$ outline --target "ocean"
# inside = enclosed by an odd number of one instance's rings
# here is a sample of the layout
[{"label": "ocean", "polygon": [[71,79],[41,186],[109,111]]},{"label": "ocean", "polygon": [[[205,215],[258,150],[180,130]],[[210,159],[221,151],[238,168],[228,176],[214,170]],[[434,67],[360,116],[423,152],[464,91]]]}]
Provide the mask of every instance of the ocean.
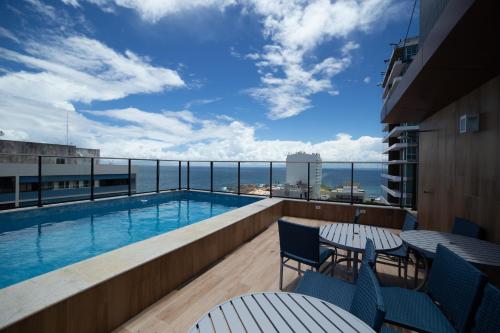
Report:
[{"label": "ocean", "polygon": [[[380,185],[385,183],[383,177],[381,179],[382,167],[377,168],[371,167],[360,167],[354,169],[354,185],[358,184],[366,192],[366,199],[379,197],[383,195]],[[235,162],[233,166],[220,166],[214,165],[214,172],[213,176],[214,190],[219,191],[224,191],[237,188],[237,167]],[[136,186],[137,192],[147,192],[156,190],[156,165],[135,165],[136,179]],[[242,163],[240,173],[241,185],[253,184],[257,185],[269,184],[269,167],[259,166],[246,166]],[[322,184],[332,188],[348,184],[350,182],[351,174],[350,168],[340,167],[322,167]],[[210,166],[190,166],[190,188],[195,189],[210,190]],[[160,189],[173,189],[179,187],[178,169],[177,165],[160,166]],[[273,184],[284,184],[286,177],[286,170],[284,166],[273,166],[272,179]],[[184,189],[187,185],[187,169],[184,163],[182,169],[181,183]]]}]

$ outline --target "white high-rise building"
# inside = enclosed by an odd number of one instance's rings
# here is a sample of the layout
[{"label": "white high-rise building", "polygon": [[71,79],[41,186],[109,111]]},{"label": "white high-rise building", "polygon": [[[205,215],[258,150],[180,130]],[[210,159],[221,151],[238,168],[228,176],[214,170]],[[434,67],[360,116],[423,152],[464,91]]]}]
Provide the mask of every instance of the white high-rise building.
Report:
[{"label": "white high-rise building", "polygon": [[308,172],[307,162],[309,164],[309,177],[310,199],[319,199],[320,195],[322,174],[322,161],[319,154],[308,154],[304,152],[298,152],[293,154],[289,154],[286,159],[286,183],[293,186],[304,187],[307,192],[308,178],[307,180]]}]

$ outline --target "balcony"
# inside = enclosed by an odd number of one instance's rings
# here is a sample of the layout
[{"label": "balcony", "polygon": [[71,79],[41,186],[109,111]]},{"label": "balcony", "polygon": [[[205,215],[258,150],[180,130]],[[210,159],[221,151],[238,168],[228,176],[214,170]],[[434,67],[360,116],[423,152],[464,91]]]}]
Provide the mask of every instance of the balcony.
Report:
[{"label": "balcony", "polygon": [[418,53],[399,83],[397,87],[387,99],[381,110],[381,122],[386,123],[420,122],[444,107],[500,73],[500,59],[497,55],[497,44],[491,41],[497,40],[497,23],[500,18],[500,5],[498,1],[450,1],[444,9],[421,45]]},{"label": "balcony", "polygon": [[395,138],[399,137],[402,133],[407,132],[409,132],[418,131],[419,127],[418,125],[401,125],[403,126],[398,126],[393,128],[388,134],[388,135],[383,138],[383,143],[388,143],[390,138]]},{"label": "balcony", "polygon": [[409,148],[410,147],[416,147],[417,145],[418,144],[408,143],[403,142],[401,143],[396,143],[392,145],[385,150],[384,150],[383,154],[387,154],[392,151],[397,151]]}]

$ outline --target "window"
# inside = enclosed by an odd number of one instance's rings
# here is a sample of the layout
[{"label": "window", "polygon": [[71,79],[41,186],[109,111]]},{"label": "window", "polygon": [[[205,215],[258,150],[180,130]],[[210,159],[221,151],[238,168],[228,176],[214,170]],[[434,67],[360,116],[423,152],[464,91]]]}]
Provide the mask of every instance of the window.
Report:
[{"label": "window", "polygon": [[100,186],[115,186],[124,185],[128,185],[128,179],[103,179],[101,180],[100,181]]},{"label": "window", "polygon": [[56,164],[66,164],[66,162],[64,158],[57,158],[56,160]]},{"label": "window", "polygon": [[1,177],[0,180],[0,193],[11,193],[15,191],[15,177]]}]

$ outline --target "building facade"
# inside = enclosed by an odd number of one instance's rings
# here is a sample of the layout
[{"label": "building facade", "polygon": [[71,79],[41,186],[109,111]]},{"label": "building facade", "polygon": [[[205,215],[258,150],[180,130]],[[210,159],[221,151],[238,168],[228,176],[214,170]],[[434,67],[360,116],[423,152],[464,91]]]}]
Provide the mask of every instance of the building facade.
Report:
[{"label": "building facade", "polygon": [[296,198],[307,198],[309,193],[309,199],[321,199],[322,161],[319,154],[308,154],[304,152],[298,152],[296,153],[287,155],[286,162],[286,183],[280,186],[273,187],[273,193],[277,196]]},{"label": "building facade", "polygon": [[[382,190],[385,194],[381,200],[387,204],[406,206],[413,206],[414,202],[415,181],[418,146],[418,133],[419,127],[417,123],[385,123],[384,130],[387,134],[382,141],[388,145],[383,154],[387,154],[388,165],[381,175],[385,182],[381,186]],[[418,52],[419,42],[419,37],[413,37],[401,41],[394,46],[391,56],[387,61],[387,68],[381,85],[383,90],[382,96],[384,106],[398,86]]]},{"label": "building facade", "polygon": [[[479,225],[484,229],[487,240],[500,242],[500,215],[498,211],[500,204],[500,150],[500,66],[498,28],[500,17],[500,2],[473,0],[456,1],[442,0],[420,0],[420,25],[422,37],[418,52],[394,91],[384,104],[381,111],[381,122],[390,124],[419,123],[417,204],[419,228],[450,232],[455,217],[465,218]],[[469,120],[474,120],[475,126],[461,126]]]},{"label": "building facade", "polygon": [[[38,193],[40,188],[44,204],[56,200],[61,201],[68,200],[89,199],[91,184],[91,161],[94,160],[94,190],[96,198],[128,191],[129,176],[127,163],[120,165],[103,164],[100,158],[100,150],[80,148],[75,146],[4,140],[0,140],[0,209],[4,209],[35,205],[38,200]],[[131,168],[131,188],[135,193],[135,170]]]}]

